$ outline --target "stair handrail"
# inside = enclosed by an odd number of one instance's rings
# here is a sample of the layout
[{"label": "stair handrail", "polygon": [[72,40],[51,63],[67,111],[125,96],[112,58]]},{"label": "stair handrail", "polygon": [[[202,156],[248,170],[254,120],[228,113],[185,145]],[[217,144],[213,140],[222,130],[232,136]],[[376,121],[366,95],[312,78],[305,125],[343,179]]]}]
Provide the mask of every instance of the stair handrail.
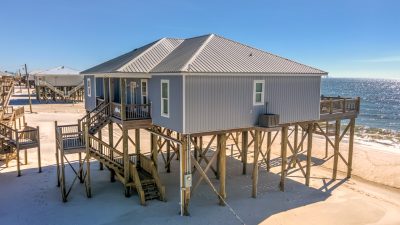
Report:
[{"label": "stair handrail", "polygon": [[41,80],[40,83],[42,83],[46,86],[48,87],[59,95],[63,97],[65,97],[65,96],[64,92],[60,90],[48,82],[44,80]]},{"label": "stair handrail", "polygon": [[11,82],[11,86],[6,96],[6,97],[2,103],[0,114],[0,120],[4,120],[3,119],[5,113],[5,110],[8,106],[10,99],[14,89],[14,82]]},{"label": "stair handrail", "polygon": [[136,168],[133,163],[130,163],[130,167],[132,178],[132,179],[134,182],[136,189],[137,192],[139,197],[140,203],[141,205],[145,205],[145,195],[140,179],[138,172]]},{"label": "stair handrail", "polygon": [[87,117],[86,123],[88,123],[88,127],[90,128],[91,126],[94,122],[94,121],[98,120],[98,116],[101,115],[105,115],[109,117],[110,116],[109,113],[109,105],[108,103],[106,104],[101,107],[100,108],[94,115],[89,117],[88,119]]},{"label": "stair handrail", "polygon": [[84,81],[83,81],[76,86],[67,92],[67,97],[69,97],[74,93],[79,90],[84,86]]},{"label": "stair handrail", "polygon": [[149,159],[145,156],[141,154],[139,156],[140,166],[146,171],[151,174],[154,180],[159,191],[161,200],[164,201],[165,201],[165,187],[162,185],[161,180],[158,174],[158,172],[155,166],[153,161]]},{"label": "stair handrail", "polygon": [[90,115],[95,112],[101,110],[103,108],[103,104],[105,104],[105,102],[102,102],[102,103],[98,105],[93,109],[86,114],[80,119],[78,121],[78,125],[80,126],[80,130],[84,131],[83,130],[83,126],[86,122],[91,117]]},{"label": "stair handrail", "polygon": [[[121,165],[121,163],[117,163],[115,159],[114,161],[114,156],[116,156],[123,157],[123,153],[114,148],[105,142],[94,136],[90,134],[88,134],[88,137],[89,141],[87,144],[89,145],[89,149],[98,154],[100,154],[108,161],[116,165],[124,167],[123,166],[123,161]],[[113,154],[112,153],[113,158],[111,158],[107,155],[103,153],[98,149],[96,147],[93,142],[97,142],[97,146],[100,146],[108,148]],[[106,157],[103,156],[108,156]],[[104,153],[104,150],[103,151]]]}]

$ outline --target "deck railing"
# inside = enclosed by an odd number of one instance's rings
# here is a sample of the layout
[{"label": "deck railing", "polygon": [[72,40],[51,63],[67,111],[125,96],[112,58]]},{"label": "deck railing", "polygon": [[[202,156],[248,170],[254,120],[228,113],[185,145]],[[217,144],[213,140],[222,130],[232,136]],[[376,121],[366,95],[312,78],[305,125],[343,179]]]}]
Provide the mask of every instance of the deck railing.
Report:
[{"label": "deck railing", "polygon": [[358,114],[360,109],[360,99],[359,97],[355,98],[335,97],[327,97],[323,96],[322,98],[321,96],[320,109],[320,114],[326,114],[343,113],[347,113],[351,112],[356,113]]},{"label": "deck railing", "polygon": [[85,141],[84,134],[79,125],[80,124],[74,124],[72,125],[65,125],[57,126],[56,133],[57,131],[57,142],[60,146],[62,144],[63,149],[81,148],[85,147]]},{"label": "deck railing", "polygon": [[110,146],[105,142],[94,136],[89,134],[88,138],[89,142],[89,147],[91,151],[92,152],[102,157],[118,167],[123,167],[123,157],[123,153],[117,150]]},{"label": "deck railing", "polygon": [[[125,106],[125,110],[126,120],[131,120],[150,119],[151,117],[151,105],[149,104],[128,104],[126,105]],[[121,104],[112,102],[114,103],[111,103],[112,116],[118,119],[122,120],[122,108]]]},{"label": "deck railing", "polygon": [[38,145],[40,141],[39,131],[38,127],[34,128],[34,127],[25,126],[24,129],[20,130],[14,129],[4,124],[0,124],[0,133],[1,137],[6,139],[9,143],[13,145],[19,149],[20,147],[22,148],[26,146],[29,147],[34,147]]}]

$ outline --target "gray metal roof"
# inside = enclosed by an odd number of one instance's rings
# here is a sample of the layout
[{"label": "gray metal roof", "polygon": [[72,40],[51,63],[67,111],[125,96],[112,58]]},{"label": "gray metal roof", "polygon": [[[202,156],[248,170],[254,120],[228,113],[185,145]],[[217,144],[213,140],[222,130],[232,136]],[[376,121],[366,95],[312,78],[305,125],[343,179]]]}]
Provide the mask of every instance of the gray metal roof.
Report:
[{"label": "gray metal roof", "polygon": [[45,70],[35,73],[35,76],[39,76],[56,75],[79,75],[80,73],[80,71],[63,66],[60,66],[53,68],[46,70]]},{"label": "gray metal roof", "polygon": [[102,73],[140,72],[149,73],[177,73],[181,72],[194,73],[240,73],[295,74],[318,74],[323,75],[328,73],[320,70],[258,49],[212,34],[201,36],[185,39],[180,39],[164,38],[154,42],[104,63],[82,72],[83,74]]}]

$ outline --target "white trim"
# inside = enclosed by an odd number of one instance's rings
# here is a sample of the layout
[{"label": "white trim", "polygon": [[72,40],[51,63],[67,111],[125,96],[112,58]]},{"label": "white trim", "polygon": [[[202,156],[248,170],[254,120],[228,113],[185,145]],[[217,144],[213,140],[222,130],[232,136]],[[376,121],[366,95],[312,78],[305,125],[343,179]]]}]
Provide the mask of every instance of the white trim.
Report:
[{"label": "white trim", "polygon": [[143,92],[142,87],[143,89],[143,83],[146,83],[146,94],[145,92],[146,100],[147,100],[146,104],[149,104],[148,95],[148,80],[146,79],[141,79],[140,84],[140,92],[141,100],[141,104],[145,104],[143,100]]},{"label": "white trim", "polygon": [[185,134],[186,130],[185,122],[186,118],[185,107],[186,103],[185,105],[186,93],[186,77],[184,74],[182,77],[182,85],[183,83],[182,92],[182,105],[183,111],[182,116],[183,120],[182,127],[182,133]]},{"label": "white trim", "polygon": [[[164,117],[169,118],[170,112],[170,89],[169,80],[163,79],[162,81],[161,79],[160,86],[160,98],[161,108],[160,106],[161,116]],[[168,88],[167,97],[168,105],[167,103],[168,113],[166,114],[162,112],[164,111],[163,104],[164,106],[163,102],[164,98],[163,100],[162,93],[163,93],[162,86],[165,82],[166,83]]]},{"label": "white trim", "polygon": [[213,36],[214,38],[214,34],[211,34],[202,44],[196,51],[192,56],[186,63],[185,65],[181,67],[181,70],[184,71],[189,71],[189,66],[201,52],[211,39]]},{"label": "white trim", "polygon": [[200,72],[190,72],[192,73],[186,72],[172,72],[170,73],[150,73],[152,77],[153,76],[184,76],[182,75],[191,76],[262,76],[269,77],[267,76],[286,77],[316,77],[327,76],[328,74],[329,73],[322,74],[318,74],[308,73],[310,74],[302,73],[297,73],[299,74],[293,73],[242,73],[228,73],[224,72],[218,73],[212,72],[208,73]]},{"label": "white trim", "polygon": [[109,78],[107,77],[114,78],[151,78],[151,74],[147,73],[134,73],[122,72],[120,73],[82,73],[82,75],[91,75],[97,77],[102,77]]},{"label": "white trim", "polygon": [[[254,80],[253,83],[253,105],[255,106],[264,105],[265,86],[265,80]],[[262,85],[261,98],[261,102],[256,102],[256,94],[260,92],[256,92],[256,84],[257,84],[261,83]]]},{"label": "white trim", "polygon": [[86,83],[87,97],[91,97],[92,93],[92,89],[91,78],[89,77],[87,78],[86,79]]}]

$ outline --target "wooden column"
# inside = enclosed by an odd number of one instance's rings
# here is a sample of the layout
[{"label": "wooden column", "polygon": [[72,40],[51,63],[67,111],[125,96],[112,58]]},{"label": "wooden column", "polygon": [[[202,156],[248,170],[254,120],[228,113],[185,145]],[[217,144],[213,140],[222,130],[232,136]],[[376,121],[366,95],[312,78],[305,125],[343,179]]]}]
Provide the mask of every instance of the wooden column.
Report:
[{"label": "wooden column", "polygon": [[312,151],[312,146],[313,128],[313,124],[308,124],[307,135],[308,140],[307,141],[307,156],[306,173],[306,185],[309,186],[310,180],[311,163]]},{"label": "wooden column", "polygon": [[123,153],[124,169],[124,178],[125,192],[125,196],[128,197],[130,196],[130,189],[128,185],[128,184],[130,181],[130,162],[128,148],[128,131],[127,129],[123,127],[122,132]]},{"label": "wooden column", "polygon": [[333,173],[332,179],[335,180],[337,176],[338,162],[339,156],[340,134],[340,130],[341,122],[340,120],[336,120],[335,129],[335,141],[334,156]]},{"label": "wooden column", "polygon": [[352,169],[353,151],[354,140],[355,126],[355,118],[352,118],[350,121],[350,127],[349,144],[348,160],[347,177],[347,178],[351,178]]},{"label": "wooden column", "polygon": [[187,154],[189,153],[187,147],[188,142],[187,137],[186,135],[182,135],[181,145],[179,150],[180,156],[180,169],[181,189],[181,215],[184,216],[189,216],[189,212],[190,192],[190,187],[185,187],[185,174],[186,176],[188,169],[187,160]]},{"label": "wooden column", "polygon": [[294,137],[293,149],[294,151],[292,163],[292,167],[295,168],[296,166],[297,155],[298,151],[297,147],[298,143],[298,129],[299,125],[297,124],[295,124]]},{"label": "wooden column", "polygon": [[[86,164],[87,162],[86,169],[86,181],[85,179],[86,185],[86,193],[88,198],[91,198],[91,185],[90,168],[90,153],[89,144],[90,146],[89,139],[89,134],[88,129],[89,131],[88,125],[86,122],[84,125],[85,138],[86,148]],[[64,154],[62,153],[61,153],[62,155]],[[64,167],[64,165],[61,166]]]},{"label": "wooden column", "polygon": [[270,162],[272,147],[272,135],[270,131],[268,132],[267,133],[267,170],[269,173],[270,169]]},{"label": "wooden column", "polygon": [[104,100],[105,102],[109,102],[109,90],[108,87],[109,89],[108,81],[109,83],[109,78],[104,77],[103,80],[103,94]]},{"label": "wooden column", "polygon": [[[113,147],[114,147],[114,143],[113,139],[114,141],[113,130],[113,124],[112,122],[108,124],[109,143],[110,146]],[[111,182],[115,182],[115,171],[112,169],[110,169],[110,180]],[[113,158],[113,153],[111,150],[110,155],[111,153],[111,158]]]},{"label": "wooden column", "polygon": [[[102,129],[99,129],[98,132],[98,137],[101,142],[102,140]],[[99,169],[102,170],[104,169],[103,163],[100,162],[99,165]],[[101,155],[103,152],[103,148],[101,144],[99,144],[100,151]]]},{"label": "wooden column", "polygon": [[152,133],[150,134],[151,138],[150,136],[151,146],[151,158],[153,162],[155,167],[156,167],[157,170],[158,168],[158,149],[157,140],[157,136]]},{"label": "wooden column", "polygon": [[223,206],[225,205],[224,201],[226,197],[226,192],[225,188],[226,184],[226,134],[218,134],[217,139],[217,150],[220,157],[219,158],[219,178],[220,182],[219,193],[220,196],[219,200],[219,204]]},{"label": "wooden column", "polygon": [[284,191],[285,183],[286,172],[287,160],[287,153],[288,135],[288,126],[284,126],[282,127],[281,136],[281,177],[279,186],[281,191]]},{"label": "wooden column", "polygon": [[[109,78],[109,101],[110,103],[114,102],[114,80],[113,78]],[[110,111],[111,115],[113,113],[112,108],[112,104],[110,104]]]},{"label": "wooden column", "polygon": [[247,162],[248,146],[248,131],[243,131],[242,134],[242,159],[243,167],[242,174],[245,175],[247,171]]},{"label": "wooden column", "polygon": [[136,154],[138,158],[136,159],[139,159],[139,156],[141,151],[140,136],[140,129],[135,129],[135,146]]},{"label": "wooden column", "polygon": [[258,176],[258,169],[259,171],[258,164],[258,159],[260,148],[260,131],[256,130],[254,130],[254,139],[253,143],[254,147],[254,155],[253,168],[252,181],[253,179],[252,186],[252,197],[255,198],[257,197]]},{"label": "wooden column", "polygon": [[168,160],[170,160],[171,147],[171,143],[168,139],[166,142],[166,148],[167,154],[166,152],[167,156],[167,166],[166,164],[167,168],[165,169],[167,169],[167,173],[170,173],[170,163],[172,163]]},{"label": "wooden column", "polygon": [[[328,156],[328,151],[329,145],[328,140],[329,139],[325,138],[325,158],[329,157]],[[326,121],[326,134],[328,134],[329,130],[329,121]]]},{"label": "wooden column", "polygon": [[120,78],[120,92],[121,110],[121,120],[125,121],[126,119],[126,100],[127,96],[126,83],[126,79],[124,78]]},{"label": "wooden column", "polygon": [[[57,187],[60,187],[60,162],[59,151],[57,141],[59,137],[58,135],[57,137],[57,121],[55,121],[55,139],[56,139],[55,144],[56,154],[55,152],[56,159],[56,163],[57,165],[56,169],[57,175]],[[78,123],[79,125],[79,122]]]}]

